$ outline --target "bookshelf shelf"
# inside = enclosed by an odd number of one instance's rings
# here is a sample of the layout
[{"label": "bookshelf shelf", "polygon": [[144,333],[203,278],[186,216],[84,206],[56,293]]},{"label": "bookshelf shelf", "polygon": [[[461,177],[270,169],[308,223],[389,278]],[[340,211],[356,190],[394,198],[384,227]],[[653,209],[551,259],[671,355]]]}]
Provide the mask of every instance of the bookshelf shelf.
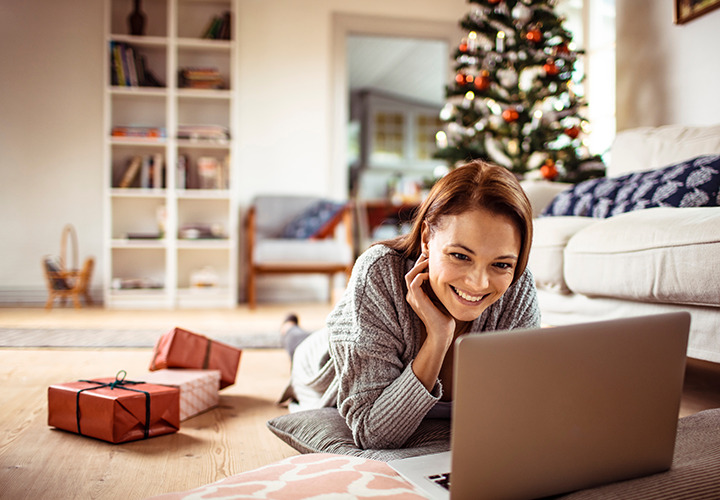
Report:
[{"label": "bookshelf shelf", "polygon": [[[235,143],[237,91],[237,42],[233,39],[237,24],[238,0],[144,0],[142,6],[146,16],[145,36],[130,35],[127,19],[133,8],[133,0],[105,0],[105,18],[104,155],[104,248],[102,265],[105,306],[111,308],[178,307],[233,307],[237,304],[238,276],[239,205],[236,193]],[[213,283],[197,290],[196,277],[204,272],[214,277]]]}]

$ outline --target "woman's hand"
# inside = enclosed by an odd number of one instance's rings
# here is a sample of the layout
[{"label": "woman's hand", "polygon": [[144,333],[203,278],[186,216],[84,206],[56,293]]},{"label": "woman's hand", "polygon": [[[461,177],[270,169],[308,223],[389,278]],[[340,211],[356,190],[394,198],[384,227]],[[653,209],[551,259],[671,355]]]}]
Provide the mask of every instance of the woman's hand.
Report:
[{"label": "woman's hand", "polygon": [[423,285],[429,278],[428,263],[428,256],[423,252],[412,268],[405,276],[408,291],[406,299],[425,325],[427,336],[413,363],[413,371],[429,392],[432,390],[435,384],[447,352],[453,341],[456,324],[455,319],[446,312],[444,308],[440,309],[427,294]]}]

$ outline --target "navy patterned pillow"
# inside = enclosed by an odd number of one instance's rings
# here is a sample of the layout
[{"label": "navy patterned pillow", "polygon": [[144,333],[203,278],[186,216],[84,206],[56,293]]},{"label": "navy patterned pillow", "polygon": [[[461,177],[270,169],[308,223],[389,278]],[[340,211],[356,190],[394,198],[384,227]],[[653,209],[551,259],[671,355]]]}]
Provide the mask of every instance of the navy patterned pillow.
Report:
[{"label": "navy patterned pillow", "polygon": [[292,220],[284,227],[280,238],[299,239],[303,239],[315,237],[322,237],[326,236],[324,230],[329,226],[334,224],[337,218],[341,216],[341,211],[345,205],[344,203],[339,203],[327,200],[322,200],[315,203]]},{"label": "navy patterned pillow", "polygon": [[720,154],[699,157],[680,163],[654,170],[633,173],[611,178],[599,178],[582,182],[557,195],[543,212],[542,216],[570,215],[605,218],[622,213],[653,207],[683,207],[716,206],[720,205]]}]

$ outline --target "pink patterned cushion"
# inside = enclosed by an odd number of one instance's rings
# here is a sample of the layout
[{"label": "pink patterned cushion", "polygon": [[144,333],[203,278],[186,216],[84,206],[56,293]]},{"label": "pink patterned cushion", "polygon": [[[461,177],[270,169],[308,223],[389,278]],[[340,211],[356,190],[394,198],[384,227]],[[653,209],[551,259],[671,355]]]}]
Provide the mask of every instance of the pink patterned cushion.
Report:
[{"label": "pink patterned cushion", "polygon": [[349,494],[351,498],[364,499],[392,496],[395,500],[426,500],[420,491],[400,477],[386,463],[374,460],[342,455],[328,454],[307,454],[291,457],[257,469],[235,475],[214,483],[184,492],[166,494],[153,498],[157,500],[254,498],[253,499],[294,499],[330,495]]}]

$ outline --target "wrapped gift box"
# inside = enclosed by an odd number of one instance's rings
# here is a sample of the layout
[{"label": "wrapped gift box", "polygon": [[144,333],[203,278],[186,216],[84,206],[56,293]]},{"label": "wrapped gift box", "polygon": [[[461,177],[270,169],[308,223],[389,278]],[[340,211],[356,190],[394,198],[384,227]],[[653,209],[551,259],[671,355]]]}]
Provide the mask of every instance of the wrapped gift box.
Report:
[{"label": "wrapped gift box", "polygon": [[218,405],[219,395],[218,391],[220,380],[220,370],[165,369],[143,375],[143,380],[150,383],[177,387],[180,391],[180,420],[182,421]]},{"label": "wrapped gift box", "polygon": [[119,443],[149,438],[178,431],[180,425],[179,408],[180,391],[174,387],[129,381],[117,378],[103,378],[51,385],[48,390],[48,424],[53,427],[114,443]]},{"label": "wrapped gift box", "polygon": [[156,343],[150,367],[151,371],[168,368],[179,368],[219,370],[221,374],[220,383],[220,389],[234,384],[242,351],[235,347],[213,340],[201,335],[179,328],[175,328],[169,332],[161,336]]}]

